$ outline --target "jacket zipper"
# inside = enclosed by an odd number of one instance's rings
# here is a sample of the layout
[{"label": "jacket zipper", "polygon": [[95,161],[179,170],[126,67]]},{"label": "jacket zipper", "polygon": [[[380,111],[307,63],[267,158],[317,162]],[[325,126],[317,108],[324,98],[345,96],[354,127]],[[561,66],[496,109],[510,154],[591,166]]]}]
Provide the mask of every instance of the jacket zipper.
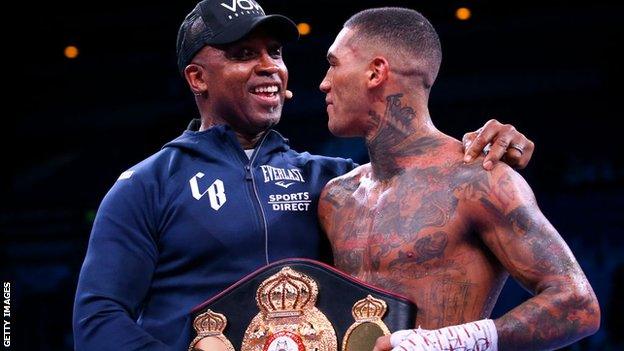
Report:
[{"label": "jacket zipper", "polygon": [[266,219],[266,215],[263,208],[258,192],[257,187],[254,176],[253,168],[253,164],[259,152],[259,151],[268,135],[272,131],[268,130],[265,134],[258,145],[255,149],[248,163],[245,167],[246,173],[246,180],[251,180],[252,190],[258,205],[260,209],[261,224],[263,225],[265,241],[265,256],[266,264],[269,265],[268,240],[268,225]]}]

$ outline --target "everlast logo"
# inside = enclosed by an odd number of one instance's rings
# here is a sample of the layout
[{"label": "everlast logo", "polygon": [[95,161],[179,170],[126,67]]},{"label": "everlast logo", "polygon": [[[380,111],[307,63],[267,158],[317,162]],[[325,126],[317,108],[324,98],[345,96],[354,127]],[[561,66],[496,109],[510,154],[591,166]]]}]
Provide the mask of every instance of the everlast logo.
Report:
[{"label": "everlast logo", "polygon": [[277,168],[267,165],[263,165],[259,167],[261,167],[263,174],[265,183],[270,182],[275,182],[275,184],[284,188],[287,188],[296,182],[305,183],[305,181],[301,172],[299,169],[289,169]]},{"label": "everlast logo", "polygon": [[227,3],[221,3],[221,6],[235,13],[240,9],[241,10],[256,10],[262,12],[264,15],[264,11],[262,8],[259,4],[252,0],[231,0],[231,4]]}]

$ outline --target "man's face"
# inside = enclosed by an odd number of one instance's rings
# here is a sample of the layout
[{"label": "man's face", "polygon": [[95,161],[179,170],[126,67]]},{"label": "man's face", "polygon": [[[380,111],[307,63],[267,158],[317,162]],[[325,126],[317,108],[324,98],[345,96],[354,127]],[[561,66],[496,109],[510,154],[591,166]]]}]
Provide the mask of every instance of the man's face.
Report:
[{"label": "man's face", "polygon": [[282,52],[281,43],[262,30],[256,30],[248,36],[236,42],[216,47],[206,46],[196,55],[192,62],[201,66],[206,72],[208,103],[208,113],[214,117],[223,120],[238,132],[248,134],[257,134],[278,123],[281,115],[288,78],[288,71],[282,59]]},{"label": "man's face", "polygon": [[362,51],[350,42],[354,34],[353,29],[343,28],[328,51],[327,58],[330,66],[319,88],[326,94],[327,111],[329,116],[328,128],[335,136],[362,136],[365,131],[368,107],[366,80],[367,59]]}]

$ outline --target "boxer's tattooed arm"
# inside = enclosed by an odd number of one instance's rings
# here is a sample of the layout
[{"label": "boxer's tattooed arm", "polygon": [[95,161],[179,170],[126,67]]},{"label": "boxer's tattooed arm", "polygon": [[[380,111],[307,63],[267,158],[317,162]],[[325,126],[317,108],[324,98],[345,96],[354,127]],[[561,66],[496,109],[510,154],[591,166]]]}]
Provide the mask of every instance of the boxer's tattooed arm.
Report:
[{"label": "boxer's tattooed arm", "polygon": [[562,347],[596,331],[600,318],[599,307],[595,296],[585,276],[565,242],[540,211],[537,206],[530,188],[519,175],[503,165],[493,170],[490,181],[492,188],[489,196],[479,199],[483,240],[516,280],[529,290],[533,292],[535,296],[495,321],[499,334],[499,347],[505,350],[538,350]]},{"label": "boxer's tattooed arm", "polygon": [[543,296],[548,297],[548,303],[529,301],[508,313],[496,321],[499,335],[499,348],[506,350],[551,349],[556,349],[573,342],[586,335],[589,331],[587,321],[593,319],[599,313],[596,307],[586,298],[575,296],[568,297],[564,286],[551,292],[545,292]]}]

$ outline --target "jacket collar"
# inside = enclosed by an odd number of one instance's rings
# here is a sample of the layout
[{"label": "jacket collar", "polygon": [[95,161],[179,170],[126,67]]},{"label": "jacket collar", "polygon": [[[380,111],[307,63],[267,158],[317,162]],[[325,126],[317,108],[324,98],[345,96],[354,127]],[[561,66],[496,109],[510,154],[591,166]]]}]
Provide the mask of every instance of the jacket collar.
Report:
[{"label": "jacket collar", "polygon": [[[169,147],[173,147],[185,149],[207,156],[218,157],[221,152],[233,149],[243,152],[234,132],[230,126],[226,125],[217,125],[203,131],[197,131],[201,125],[200,119],[194,119],[189,125],[186,131],[179,137],[163,146],[163,148]],[[289,141],[278,132],[272,129],[267,129],[265,137],[262,138],[261,156],[275,152],[283,152],[289,150]]]}]

